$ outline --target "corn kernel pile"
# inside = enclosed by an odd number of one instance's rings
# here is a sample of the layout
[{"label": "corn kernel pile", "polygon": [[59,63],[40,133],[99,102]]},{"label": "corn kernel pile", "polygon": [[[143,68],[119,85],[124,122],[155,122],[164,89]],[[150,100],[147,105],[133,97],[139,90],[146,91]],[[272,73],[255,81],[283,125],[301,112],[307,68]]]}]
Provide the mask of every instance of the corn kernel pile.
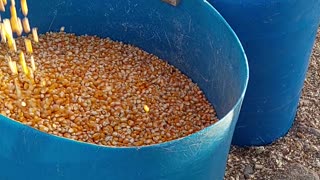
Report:
[{"label": "corn kernel pile", "polygon": [[[44,132],[74,140],[108,146],[138,146],[155,144],[165,142],[187,136],[215,123],[217,119],[214,109],[206,99],[199,87],[177,69],[157,57],[131,45],[125,44],[107,38],[103,39],[95,36],[76,36],[62,31],[58,33],[48,33],[38,36],[36,27],[31,29],[27,19],[28,10],[26,0],[21,0],[22,13],[25,17],[22,21],[17,18],[13,0],[11,3],[11,20],[5,19],[1,22],[1,37],[3,41],[0,46],[0,56],[3,60],[0,63],[0,110],[3,115]],[[28,34],[24,37],[13,38],[12,33],[22,35],[22,30]],[[5,10],[6,1],[0,0],[0,10]]]}]

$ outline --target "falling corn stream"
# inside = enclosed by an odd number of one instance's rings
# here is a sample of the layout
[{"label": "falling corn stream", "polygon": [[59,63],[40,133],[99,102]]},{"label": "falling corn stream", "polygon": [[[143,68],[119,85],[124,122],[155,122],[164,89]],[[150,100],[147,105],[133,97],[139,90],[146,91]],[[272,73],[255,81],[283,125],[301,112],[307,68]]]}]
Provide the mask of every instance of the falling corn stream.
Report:
[{"label": "falling corn stream", "polygon": [[[35,60],[32,54],[33,52],[32,43],[36,43],[39,41],[38,38],[37,28],[33,28],[31,29],[28,18],[28,8],[26,0],[20,0],[21,5],[21,9],[23,16],[22,20],[18,17],[17,13],[16,4],[15,0],[13,0],[9,3],[5,0],[0,0],[0,11],[5,12],[9,7],[10,13],[10,19],[6,18],[0,18],[0,26],[1,42],[7,44],[9,49],[11,52],[10,54],[8,53],[2,58],[7,62],[12,74],[15,78],[15,81],[14,81],[18,98],[21,98],[21,90],[19,89],[19,85],[18,74],[22,73],[30,80],[30,84],[34,83],[33,78],[34,78],[34,74],[36,70]],[[19,37],[24,33],[27,35],[32,33],[33,41],[27,37],[23,37],[25,45],[25,52],[21,49],[17,49],[16,42],[14,36],[15,33]],[[10,55],[17,55],[19,58],[19,62],[14,61]],[[21,64],[22,72],[18,72],[17,63]],[[25,53],[29,55],[30,59],[26,60]],[[22,107],[26,102],[21,102]]]}]

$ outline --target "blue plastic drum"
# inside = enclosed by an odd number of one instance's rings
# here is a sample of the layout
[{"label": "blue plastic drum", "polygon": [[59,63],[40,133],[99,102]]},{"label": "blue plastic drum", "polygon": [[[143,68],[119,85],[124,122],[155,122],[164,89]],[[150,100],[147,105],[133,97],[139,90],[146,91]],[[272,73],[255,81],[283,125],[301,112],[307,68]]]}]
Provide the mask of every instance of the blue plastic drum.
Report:
[{"label": "blue plastic drum", "polygon": [[247,54],[250,68],[250,79],[248,88],[234,136],[233,143],[237,145],[245,146],[256,145],[265,145],[270,143],[286,134],[292,125],[294,120],[309,61],[317,30],[319,26],[320,10],[320,0],[274,0],[270,1],[262,0],[208,0],[224,17],[238,35]]},{"label": "blue plastic drum", "polygon": [[206,2],[202,0],[182,0],[178,6],[172,6],[160,0],[62,0],[53,0],[47,1],[29,0],[29,20],[33,27],[39,27],[39,32],[58,31],[62,25],[67,32],[73,32],[79,35],[86,34],[107,37],[135,45],[166,60],[193,79],[205,93],[208,99],[214,106],[220,119],[217,123],[199,132],[180,139],[165,143],[149,146],[121,148],[111,147],[104,147],[70,140],[43,133],[0,115],[0,180],[7,180],[131,180],[150,180],[154,179],[191,180],[223,179],[226,165],[227,157],[233,134],[248,81],[248,68],[245,54],[241,45],[235,34],[221,16]]}]

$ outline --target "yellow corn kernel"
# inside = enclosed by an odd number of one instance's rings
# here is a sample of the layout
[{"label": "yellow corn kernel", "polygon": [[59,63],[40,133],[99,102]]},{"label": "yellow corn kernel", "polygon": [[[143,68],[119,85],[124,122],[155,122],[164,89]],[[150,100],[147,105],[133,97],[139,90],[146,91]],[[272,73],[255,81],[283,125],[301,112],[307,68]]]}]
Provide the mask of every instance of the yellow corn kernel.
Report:
[{"label": "yellow corn kernel", "polygon": [[21,0],[21,6],[22,12],[24,16],[27,16],[28,12],[28,10],[27,1],[25,0]]},{"label": "yellow corn kernel", "polygon": [[34,72],[36,70],[35,61],[33,56],[31,56],[31,67]]},{"label": "yellow corn kernel", "polygon": [[26,105],[26,102],[22,101],[21,104],[22,107],[26,107],[27,103]]},{"label": "yellow corn kernel", "polygon": [[10,7],[11,17],[17,17],[17,13],[15,5],[11,5]]},{"label": "yellow corn kernel", "polygon": [[31,82],[33,83],[34,81],[33,82],[34,78],[34,70],[33,72],[32,68],[28,67],[29,73],[29,75],[32,80]]},{"label": "yellow corn kernel", "polygon": [[15,0],[11,0],[11,5],[15,6]]},{"label": "yellow corn kernel", "polygon": [[0,24],[1,28],[1,33],[0,31],[1,37],[1,42],[6,43],[6,33],[5,28],[3,23]]},{"label": "yellow corn kernel", "polygon": [[2,0],[0,0],[0,11],[5,12],[5,5]]},{"label": "yellow corn kernel", "polygon": [[17,32],[16,32],[18,36],[22,36],[21,35],[23,31],[22,23],[20,18],[18,18],[17,21]]},{"label": "yellow corn kernel", "polygon": [[12,37],[12,31],[10,21],[9,19],[4,19],[3,22],[4,27],[5,31],[5,32],[7,39],[11,37]]},{"label": "yellow corn kernel", "polygon": [[46,86],[46,82],[44,78],[42,78],[40,83],[41,85],[41,87],[45,87]]},{"label": "yellow corn kernel", "polygon": [[25,33],[29,33],[31,31],[29,21],[27,17],[24,17],[22,21],[23,28]]},{"label": "yellow corn kernel", "polygon": [[18,73],[18,71],[17,66],[15,61],[12,61],[11,57],[9,56],[4,57],[7,59],[9,67],[13,75],[17,75]]},{"label": "yellow corn kernel", "polygon": [[12,32],[18,32],[18,21],[17,17],[11,17],[10,19]]},{"label": "yellow corn kernel", "polygon": [[29,75],[29,71],[26,63],[24,53],[21,51],[19,55],[20,63],[22,67],[23,71],[25,74],[26,75],[28,76]]},{"label": "yellow corn kernel", "polygon": [[15,78],[14,81],[15,86],[18,99],[19,98],[20,98],[22,94],[21,93],[20,87],[19,84],[18,78]]},{"label": "yellow corn kernel", "polygon": [[15,61],[9,61],[9,66],[11,71],[13,75],[17,75],[18,73],[17,65]]},{"label": "yellow corn kernel", "polygon": [[4,5],[7,5],[7,0],[2,0]]},{"label": "yellow corn kernel", "polygon": [[16,61],[12,61],[12,66],[13,72],[14,74],[18,74],[18,70],[17,66]]},{"label": "yellow corn kernel", "polygon": [[148,113],[150,110],[148,106],[146,105],[143,106],[143,107],[146,113]]},{"label": "yellow corn kernel", "polygon": [[24,39],[26,50],[27,53],[33,53],[33,50],[31,40],[26,38],[27,39]]},{"label": "yellow corn kernel", "polygon": [[17,50],[16,44],[15,40],[11,37],[9,38],[8,39],[8,46],[10,50],[16,52]]},{"label": "yellow corn kernel", "polygon": [[38,35],[37,28],[32,28],[32,30],[33,38],[35,42],[39,42]]}]

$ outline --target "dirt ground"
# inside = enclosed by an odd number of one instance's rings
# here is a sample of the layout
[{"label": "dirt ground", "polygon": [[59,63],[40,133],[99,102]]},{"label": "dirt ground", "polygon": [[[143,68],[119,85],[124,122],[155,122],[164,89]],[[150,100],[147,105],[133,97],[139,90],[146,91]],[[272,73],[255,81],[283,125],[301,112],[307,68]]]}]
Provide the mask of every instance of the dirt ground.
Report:
[{"label": "dirt ground", "polygon": [[271,145],[263,147],[245,148],[232,147],[229,157],[225,179],[230,180],[252,179],[291,180],[319,180],[320,172],[320,31],[319,29],[316,42],[313,51],[307,77],[304,87],[303,94],[300,100],[299,108],[297,113],[296,120],[294,125],[288,134]]}]

